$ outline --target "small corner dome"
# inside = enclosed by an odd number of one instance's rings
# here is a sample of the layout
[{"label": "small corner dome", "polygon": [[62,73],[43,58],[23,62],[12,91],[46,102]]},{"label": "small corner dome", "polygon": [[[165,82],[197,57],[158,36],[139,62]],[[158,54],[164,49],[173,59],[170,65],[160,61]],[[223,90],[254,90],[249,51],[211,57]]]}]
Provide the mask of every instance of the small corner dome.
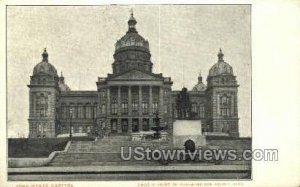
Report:
[{"label": "small corner dome", "polygon": [[221,48],[218,55],[218,62],[211,67],[209,71],[209,76],[226,75],[233,75],[233,70],[231,66],[223,60],[224,53],[223,55]]},{"label": "small corner dome", "polygon": [[202,76],[200,71],[198,78],[198,83],[193,87],[192,91],[205,91],[206,90],[206,86],[202,81]]},{"label": "small corner dome", "polygon": [[70,91],[71,91],[71,90],[67,84],[63,83],[59,83],[59,90],[63,92]]},{"label": "small corner dome", "polygon": [[192,91],[205,91],[206,89],[206,85],[203,83],[199,83],[197,84],[193,87]]},{"label": "small corner dome", "polygon": [[70,91],[71,91],[71,90],[67,84],[65,83],[63,74],[62,73],[61,71],[61,77],[60,75],[58,83],[59,89],[59,90],[63,92]]},{"label": "small corner dome", "polygon": [[48,62],[48,54],[45,48],[44,51],[42,55],[43,59],[42,62],[38,63],[34,68],[33,73],[33,75],[46,74],[52,76],[59,76],[57,75],[57,71],[56,69],[53,65]]}]

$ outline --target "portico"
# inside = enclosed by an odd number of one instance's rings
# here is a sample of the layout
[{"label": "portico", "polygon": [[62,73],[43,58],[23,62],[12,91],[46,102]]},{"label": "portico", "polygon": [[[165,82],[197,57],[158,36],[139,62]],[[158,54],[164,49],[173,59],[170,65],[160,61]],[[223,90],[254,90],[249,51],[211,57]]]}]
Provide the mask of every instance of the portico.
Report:
[{"label": "portico", "polygon": [[[97,84],[98,85],[99,99],[100,106],[103,106],[102,115],[106,119],[101,125],[101,127],[105,126],[105,128],[109,133],[116,134],[123,134],[144,131],[149,131],[154,125],[154,119],[157,112],[162,119],[160,123],[161,126],[167,126],[168,122],[167,116],[171,119],[171,103],[165,101],[166,107],[164,107],[164,97],[168,97],[168,93],[170,97],[172,83],[169,78],[164,78],[159,74],[146,73],[139,70],[134,70],[120,74],[117,76],[113,76],[105,78],[99,78]],[[144,80],[140,78],[140,76],[144,76]],[[128,77],[129,73],[132,77]]]}]

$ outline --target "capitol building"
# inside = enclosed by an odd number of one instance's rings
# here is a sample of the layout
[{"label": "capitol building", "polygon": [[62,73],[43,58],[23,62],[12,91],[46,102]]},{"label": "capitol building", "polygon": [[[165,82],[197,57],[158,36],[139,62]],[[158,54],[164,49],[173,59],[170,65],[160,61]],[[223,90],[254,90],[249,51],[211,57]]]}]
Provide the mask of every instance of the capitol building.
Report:
[{"label": "capitol building", "polygon": [[224,59],[224,55],[221,48],[217,55],[217,62],[211,67],[205,84],[201,75],[195,78],[199,82],[192,89],[172,90],[172,77],[166,77],[162,74],[153,72],[153,67],[156,63],[151,61],[151,54],[149,48],[149,42],[139,34],[136,28],[137,21],[131,13],[128,23],[128,29],[124,36],[115,42],[114,60],[112,64],[112,73],[104,77],[95,78],[96,82],[95,90],[89,91],[72,90],[66,83],[63,74],[58,74],[55,63],[50,61],[51,54],[45,48],[42,54],[42,59],[33,69],[33,73],[30,78],[29,91],[29,134],[29,138],[57,137],[71,133],[85,134],[89,136],[98,136],[104,133],[111,135],[127,135],[134,133],[151,131],[151,127],[156,126],[156,118],[160,117],[159,124],[169,136],[173,135],[173,125],[176,120],[200,120],[202,125],[202,132],[214,134],[225,134],[232,137],[239,137],[239,125],[237,97],[238,85],[232,67]]}]

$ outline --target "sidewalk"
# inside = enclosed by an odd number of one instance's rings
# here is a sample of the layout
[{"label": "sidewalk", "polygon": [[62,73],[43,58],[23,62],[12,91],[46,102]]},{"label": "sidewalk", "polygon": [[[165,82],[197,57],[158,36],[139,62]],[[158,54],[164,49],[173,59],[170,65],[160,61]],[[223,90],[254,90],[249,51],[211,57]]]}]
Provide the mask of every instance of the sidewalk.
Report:
[{"label": "sidewalk", "polygon": [[207,165],[195,164],[191,165],[183,164],[177,165],[173,165],[161,166],[145,166],[141,165],[121,166],[79,166],[57,167],[42,167],[20,168],[8,168],[8,174],[12,174],[29,173],[33,174],[46,173],[69,173],[67,174],[76,173],[101,173],[112,172],[116,173],[121,172],[119,173],[128,172],[151,172],[155,171],[168,172],[177,172],[175,171],[182,172],[186,171],[189,172],[205,172],[209,171],[224,172],[230,172],[230,171],[234,172],[243,171],[243,172],[251,170],[251,166],[247,165]]}]

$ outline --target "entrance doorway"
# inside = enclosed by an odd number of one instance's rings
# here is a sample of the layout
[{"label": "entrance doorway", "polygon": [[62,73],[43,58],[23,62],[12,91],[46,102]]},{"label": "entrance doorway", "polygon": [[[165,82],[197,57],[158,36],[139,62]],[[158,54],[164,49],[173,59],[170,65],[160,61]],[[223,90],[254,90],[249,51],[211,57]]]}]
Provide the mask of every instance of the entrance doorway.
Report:
[{"label": "entrance doorway", "polygon": [[149,119],[143,119],[143,125],[142,123],[143,131],[149,131],[150,127],[149,129]]},{"label": "entrance doorway", "polygon": [[139,120],[137,119],[133,119],[132,122],[132,132],[138,132],[139,130]]},{"label": "entrance doorway", "polygon": [[195,152],[195,142],[193,140],[189,139],[184,143],[185,151]]},{"label": "entrance doorway", "polygon": [[111,133],[117,133],[117,119],[112,119],[111,122]]},{"label": "entrance doorway", "polygon": [[122,132],[128,132],[128,119],[122,119],[121,124]]}]

